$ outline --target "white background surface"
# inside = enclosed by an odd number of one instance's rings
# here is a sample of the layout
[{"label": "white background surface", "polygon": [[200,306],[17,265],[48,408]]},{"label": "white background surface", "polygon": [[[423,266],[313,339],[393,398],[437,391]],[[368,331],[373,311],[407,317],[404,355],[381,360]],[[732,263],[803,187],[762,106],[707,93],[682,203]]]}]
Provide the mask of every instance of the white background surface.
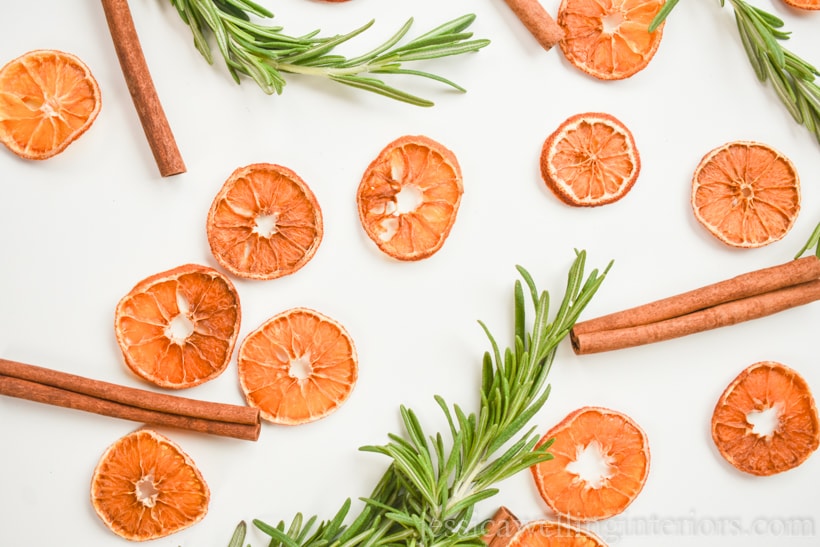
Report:
[{"label": "white background surface", "polygon": [[[250,79],[236,87],[220,63],[209,67],[193,48],[189,32],[167,1],[133,0],[131,6],[152,75],[188,168],[184,175],[160,178],[121,74],[99,2],[4,2],[0,26],[0,63],[35,48],[73,51],[90,66],[102,89],[103,109],[92,129],[60,155],[45,162],[28,162],[0,149],[0,350],[4,357],[127,385],[146,387],[122,363],[112,326],[115,303],[144,277],[190,261],[215,266],[205,238],[205,215],[216,192],[233,169],[254,162],[280,163],[296,171],[313,188],[324,214],[325,237],[314,259],[295,275],[267,282],[235,281],[242,301],[242,337],[271,316],[292,306],[310,306],[344,323],[358,345],[360,380],[346,405],[322,422],[290,428],[265,425],[257,443],[165,430],[196,462],[213,492],[208,516],[194,527],[152,544],[196,546],[225,545],[240,519],[289,520],[296,511],[330,518],[346,497],[367,496],[387,464],[386,458],[356,450],[362,445],[382,443],[399,428],[398,407],[404,403],[420,414],[429,433],[445,428],[432,397],[437,394],[468,409],[475,408],[481,355],[489,347],[476,321],[483,319],[502,344],[509,342],[515,264],[523,265],[558,299],[575,247],[588,250],[590,268],[616,264],[584,316],[588,318],[792,259],[820,218],[820,155],[813,137],[789,118],[770,87],[757,82],[738,39],[731,9],[711,0],[681,2],[667,24],[659,51],[647,69],[626,81],[600,83],[565,62],[558,48],[543,52],[501,0],[355,0],[340,5],[301,0],[262,1],[291,35],[319,28],[326,34],[346,32],[375,17],[377,25],[343,51],[355,54],[388,37],[409,17],[415,17],[413,36],[466,12],[478,14],[472,30],[493,43],[477,54],[424,64],[469,89],[464,96],[430,83],[401,80],[408,88],[436,101],[434,108],[422,109],[332,84],[291,76],[283,96],[265,96]],[[552,375],[552,396],[533,422],[541,432],[581,405],[605,405],[628,413],[648,432],[652,453],[652,468],[644,490],[626,512],[596,528],[611,545],[817,545],[820,540],[820,457],[815,455],[797,469],[769,478],[746,477],[720,458],[710,439],[709,422],[713,406],[726,384],[743,368],[759,360],[777,360],[797,369],[820,395],[820,370],[816,346],[820,306],[810,305],[757,321],[650,346],[597,355],[574,356],[567,341],[560,347]],[[91,473],[104,449],[138,424],[0,397],[0,545],[126,545],[96,517],[88,499]],[[399,263],[380,253],[365,235],[356,215],[355,193],[362,171],[385,144],[402,134],[426,134],[454,150],[463,168],[465,192],[456,224],[439,254],[418,263]],[[803,209],[792,231],[782,241],[756,250],[732,250],[697,225],[689,206],[690,176],[702,155],[715,146],[740,138],[766,142],[792,158],[802,178]],[[644,165],[636,186],[624,200],[598,209],[576,209],[560,204],[541,183],[537,159],[543,139],[570,114],[593,110],[610,112],[632,128]],[[777,0],[757,0],[753,3],[782,17],[794,36],[787,46],[809,60],[820,64],[820,14],[788,10]],[[526,473],[501,483],[501,493],[477,508],[482,518],[504,503],[524,521],[545,517],[545,508]],[[233,360],[225,374],[182,395],[242,404]],[[254,530],[247,540],[256,547],[267,542]],[[544,0],[544,7],[556,15],[559,0]]]}]

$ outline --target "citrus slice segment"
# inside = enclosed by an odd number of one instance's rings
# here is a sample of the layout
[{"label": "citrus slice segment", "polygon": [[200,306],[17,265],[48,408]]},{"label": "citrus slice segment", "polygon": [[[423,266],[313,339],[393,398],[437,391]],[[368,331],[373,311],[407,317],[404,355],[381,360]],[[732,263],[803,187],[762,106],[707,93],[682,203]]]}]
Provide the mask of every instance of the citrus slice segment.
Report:
[{"label": "citrus slice segment", "polygon": [[448,236],[455,221],[463,191],[462,173],[455,154],[439,143],[425,136],[403,136],[388,144],[371,163],[363,174],[357,193],[357,202],[360,221],[369,238],[386,254],[396,259],[409,261],[427,258],[439,250]]},{"label": "citrus slice segment", "polygon": [[693,175],[691,203],[696,219],[713,235],[727,245],[744,248],[760,247],[783,238],[793,225],[800,210],[801,194],[798,174],[792,162],[782,154],[765,144],[747,141],[732,141],[710,151],[702,158]]},{"label": "citrus slice segment", "polygon": [[518,531],[505,547],[607,547],[602,539],[592,532],[564,523],[542,520],[530,521]]},{"label": "citrus slice segment", "polygon": [[561,0],[556,21],[564,31],[564,38],[558,43],[565,57],[570,63],[589,75],[602,80],[617,80],[627,78],[644,69],[655,55],[662,37],[663,23],[650,34],[648,27],[666,0],[612,0],[604,2],[596,0]]},{"label": "citrus slice segment", "polygon": [[160,387],[175,389],[193,387],[216,377],[222,373],[229,363],[240,327],[241,309],[238,295],[231,281],[217,270],[196,264],[187,264],[151,276],[141,281],[119,301],[115,313],[115,327],[116,337],[126,364],[135,374]]},{"label": "citrus slice segment", "polygon": [[766,476],[789,470],[801,464],[817,449],[820,442],[820,427],[816,405],[808,384],[797,372],[782,364],[770,361],[762,361],[747,367],[728,385],[716,404],[711,421],[712,438],[721,455],[737,469],[753,475]]},{"label": "citrus slice segment", "polygon": [[166,437],[150,429],[141,429],[120,438],[107,448],[94,470],[91,485],[91,499],[94,510],[107,527],[120,537],[133,541],[145,541],[164,537],[189,527],[202,520],[207,513],[210,499],[210,490],[193,460],[175,443]]},{"label": "citrus slice segment", "polygon": [[229,177],[213,200],[207,219],[207,237],[212,253],[221,266],[238,277],[262,280],[274,279],[294,273],[305,265],[315,255],[323,236],[322,212],[313,193],[306,183],[292,170],[276,164],[258,163],[236,169]]},{"label": "citrus slice segment", "polygon": [[0,141],[14,153],[23,158],[35,160],[47,159],[63,151],[93,124],[101,108],[101,97],[99,85],[86,64],[75,55],[57,50],[35,50],[24,54],[0,68]]},{"label": "citrus slice segment", "polygon": [[249,405],[258,408],[263,419],[276,424],[293,425],[316,421],[332,413],[349,398],[358,378],[358,362],[353,340],[341,324],[318,312],[305,308],[293,308],[271,318],[244,338],[239,348],[237,361],[240,384]]},{"label": "citrus slice segment", "polygon": [[785,4],[795,8],[809,10],[820,10],[820,0],[783,0]]},{"label": "citrus slice segment", "polygon": [[554,459],[534,465],[531,470],[539,493],[550,509],[560,516],[579,521],[595,521],[611,517],[624,511],[634,500],[643,488],[649,472],[650,456],[647,436],[636,422],[621,412],[599,407],[582,407],[572,412],[543,436],[538,445],[554,440],[548,449]]},{"label": "citrus slice segment", "polygon": [[547,137],[542,147],[540,163],[542,177],[548,188],[560,199],[568,205],[590,207],[603,205],[620,200],[631,190],[639,175],[641,166],[640,157],[631,132],[622,122],[610,114],[590,112],[572,115]]}]

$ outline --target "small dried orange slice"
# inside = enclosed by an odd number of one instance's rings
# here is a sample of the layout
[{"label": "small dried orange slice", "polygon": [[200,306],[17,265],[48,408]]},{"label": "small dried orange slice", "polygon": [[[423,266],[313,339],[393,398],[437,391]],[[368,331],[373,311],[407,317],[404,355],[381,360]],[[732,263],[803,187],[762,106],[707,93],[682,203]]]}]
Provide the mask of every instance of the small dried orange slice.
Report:
[{"label": "small dried orange slice", "polygon": [[121,537],[133,541],[145,541],[165,537],[189,527],[203,519],[207,512],[210,499],[209,488],[192,459],[175,443],[166,437],[150,429],[141,429],[119,439],[107,448],[94,470],[91,487],[91,501],[96,513],[108,528]]},{"label": "small dried orange slice", "polygon": [[117,340],[127,365],[135,374],[160,387],[178,389],[196,386],[221,374],[229,363],[240,327],[241,311],[238,295],[234,286],[226,276],[214,269],[196,264],[187,264],[149,277],[139,282],[117,305],[115,315],[115,329]]},{"label": "small dried orange slice", "polygon": [[709,232],[727,245],[745,248],[761,247],[783,238],[793,225],[800,210],[801,195],[799,178],[795,167],[787,157],[765,144],[746,141],[733,141],[713,149],[702,158],[693,175],[691,202],[695,217]]},{"label": "small dried orange slice", "polygon": [[463,191],[462,173],[455,154],[439,143],[425,136],[403,136],[388,144],[369,165],[362,178],[357,193],[358,210],[361,223],[368,236],[381,251],[396,259],[409,261],[427,258],[439,250],[448,236],[455,221]]},{"label": "small dried orange slice", "polygon": [[240,384],[249,405],[259,409],[261,418],[276,424],[293,425],[316,421],[332,413],[350,396],[358,377],[358,361],[353,340],[340,323],[318,312],[305,308],[293,308],[271,318],[247,336],[240,345],[237,359]]},{"label": "small dried orange slice", "polygon": [[565,57],[570,63],[586,73],[601,80],[617,80],[627,78],[644,69],[655,55],[662,37],[663,24],[650,33],[648,27],[666,0],[611,0],[604,2],[596,0],[561,0],[556,21],[564,31],[564,38],[558,43]]},{"label": "small dried orange slice", "polygon": [[636,422],[621,412],[599,407],[583,407],[572,412],[543,436],[538,445],[554,440],[548,449],[554,458],[531,467],[537,489],[545,502],[557,515],[579,521],[594,521],[608,518],[623,512],[642,490],[649,472],[650,456],[647,436]]},{"label": "small dried orange slice", "polygon": [[783,0],[785,4],[795,8],[809,10],[820,10],[820,0]]},{"label": "small dried orange slice", "polygon": [[820,442],[820,425],[814,399],[807,383],[797,372],[782,364],[770,361],[762,361],[747,367],[728,385],[716,404],[711,421],[712,438],[721,455],[737,469],[755,475],[766,476],[789,470],[801,464],[817,449]]},{"label": "small dried orange slice", "polygon": [[101,106],[101,96],[98,84],[87,65],[75,55],[55,50],[33,50],[11,61],[0,69],[0,141],[14,153],[23,158],[35,160],[43,160],[54,156],[62,151],[89,129],[99,113]]},{"label": "small dried orange slice", "polygon": [[575,206],[594,207],[614,202],[624,197],[634,185],[640,173],[640,157],[631,132],[622,122],[610,114],[590,112],[573,115],[564,121],[545,141],[542,147],[540,163],[542,177],[548,188],[565,203]]},{"label": "small dried orange slice", "polygon": [[605,543],[596,534],[578,527],[563,523],[543,520],[530,521],[518,531],[505,547],[606,547]]},{"label": "small dried orange slice", "polygon": [[214,199],[207,217],[207,238],[212,252],[219,264],[238,277],[261,280],[273,279],[294,273],[301,268],[315,255],[323,236],[322,213],[314,194],[305,182],[292,170],[276,164],[258,163],[236,169],[228,178]]}]

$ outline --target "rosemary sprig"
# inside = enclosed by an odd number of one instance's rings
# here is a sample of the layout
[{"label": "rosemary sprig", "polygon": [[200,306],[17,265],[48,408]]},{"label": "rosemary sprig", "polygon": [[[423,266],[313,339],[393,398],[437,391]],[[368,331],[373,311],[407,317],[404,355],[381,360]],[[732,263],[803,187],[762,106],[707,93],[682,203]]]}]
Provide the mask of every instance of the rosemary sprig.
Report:
[{"label": "rosemary sprig", "polygon": [[476,17],[470,13],[443,24],[401,45],[413,23],[412,17],[390,38],[372,50],[352,58],[332,53],[337,47],[371,28],[373,20],[348,33],[329,37],[321,37],[319,29],[299,37],[283,33],[283,27],[254,22],[252,18],[273,18],[273,13],[251,0],[170,0],[182,19],[191,29],[195,46],[210,65],[214,61],[208,37],[213,38],[231,76],[239,84],[241,74],[252,78],[266,94],[281,94],[286,83],[284,72],[319,77],[418,106],[433,106],[433,102],[388,84],[373,75],[415,76],[434,80],[462,92],[466,90],[450,80],[430,72],[404,68],[404,63],[434,59],[477,51],[491,43],[485,39],[472,39],[472,33],[466,31]]},{"label": "rosemary sprig", "polygon": [[[566,336],[603,281],[612,263],[601,273],[594,269],[584,281],[585,251],[578,251],[569,271],[565,294],[553,317],[549,319],[550,296],[546,291],[539,292],[530,274],[522,266],[517,268],[524,282],[517,280],[514,286],[514,344],[502,351],[484,323],[480,323],[492,347],[484,355],[481,372],[480,405],[477,413],[467,413],[458,405],[449,406],[441,397],[434,397],[449,424],[449,433],[427,436],[416,414],[404,406],[400,409],[405,435],[389,435],[386,445],[363,446],[361,450],[386,455],[390,461],[389,467],[364,504],[363,511],[349,523],[345,523],[351,506],[348,498],[334,517],[320,523],[316,516],[306,519],[298,512],[288,525],[283,520],[274,526],[259,520],[252,521],[256,527],[271,537],[271,547],[392,547],[400,545],[435,547],[466,545],[483,546],[481,539],[486,523],[472,524],[475,504],[494,495],[498,482],[537,463],[550,459],[549,442],[536,447],[539,437],[533,427],[520,434],[530,420],[546,402],[550,389],[547,379],[558,345]],[[230,546],[240,546],[244,543],[246,525],[242,521],[234,532]],[[535,314],[530,326],[525,316],[528,296]]]},{"label": "rosemary sprig", "polygon": [[[796,122],[806,127],[820,143],[820,86],[815,82],[820,73],[817,68],[782,46],[781,42],[789,38],[790,32],[783,30],[784,22],[773,14],[753,6],[742,0],[728,0],[734,10],[739,35],[750,62],[760,82],[770,81],[779,98]],[[668,0],[648,28],[653,32],[666,18],[680,0]],[[725,6],[725,0],[720,0],[721,7]]]},{"label": "rosemary sprig", "polygon": [[809,250],[814,249],[814,252],[817,257],[820,258],[820,221],[813,231],[809,238],[805,244],[798,252],[795,256],[796,259],[800,257]]}]

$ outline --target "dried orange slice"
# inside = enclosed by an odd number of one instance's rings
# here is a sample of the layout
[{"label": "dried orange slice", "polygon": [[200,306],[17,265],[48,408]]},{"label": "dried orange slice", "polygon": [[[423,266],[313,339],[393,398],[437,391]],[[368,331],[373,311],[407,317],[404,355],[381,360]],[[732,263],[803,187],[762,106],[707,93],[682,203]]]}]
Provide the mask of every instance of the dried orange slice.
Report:
[{"label": "dried orange slice", "polygon": [[666,0],[611,0],[603,2],[596,0],[561,0],[556,21],[564,31],[564,37],[559,43],[566,60],[584,72],[601,80],[617,80],[627,78],[644,69],[655,55],[662,37],[663,23],[650,34],[648,27]]},{"label": "dried orange slice", "polygon": [[192,459],[175,443],[166,437],[150,429],[143,429],[131,433],[119,439],[107,448],[94,470],[91,487],[91,500],[94,509],[106,526],[119,536],[132,541],[144,541],[164,537],[189,527],[203,519],[207,512],[210,499],[209,488]]},{"label": "dried orange slice", "polygon": [[650,456],[647,436],[634,420],[621,412],[599,407],[583,407],[572,412],[543,436],[538,445],[554,440],[549,449],[554,459],[536,464],[531,469],[538,491],[550,509],[560,516],[579,521],[593,521],[608,518],[623,512],[642,490],[649,472]]},{"label": "dried orange slice", "polygon": [[817,449],[820,442],[820,426],[817,409],[808,384],[797,372],[782,364],[770,361],[762,361],[747,367],[729,384],[716,404],[711,421],[712,438],[722,456],[737,469],[755,475],[767,476],[789,470],[801,464]]},{"label": "dried orange slice", "polygon": [[439,143],[425,136],[403,136],[388,144],[370,164],[362,177],[357,194],[358,211],[361,223],[368,236],[381,251],[396,259],[409,261],[427,258],[439,250],[448,236],[455,221],[463,191],[462,173],[455,154]]},{"label": "dried orange slice", "polygon": [[622,122],[609,114],[589,112],[577,114],[568,118],[546,139],[542,147],[540,163],[542,177],[548,188],[560,199],[569,205],[591,207],[612,203],[624,197],[634,185],[640,173],[640,157],[631,132]]},{"label": "dried orange slice", "polygon": [[519,530],[512,538],[506,547],[606,547],[605,543],[595,534],[589,531],[563,523],[543,520],[536,520],[528,523]]},{"label": "dried orange slice", "polygon": [[327,316],[306,308],[293,308],[271,318],[246,337],[240,345],[237,359],[240,384],[249,405],[258,408],[263,419],[276,424],[294,425],[316,421],[332,413],[350,396],[358,377],[358,361],[353,341],[342,325]]},{"label": "dried orange slice", "polygon": [[241,310],[237,292],[230,280],[214,269],[194,264],[187,264],[149,277],[139,282],[117,305],[115,315],[115,329],[117,340],[127,365],[137,375],[161,387],[176,389],[191,387],[213,379],[224,371],[230,360],[240,326]]},{"label": "dried orange slice", "polygon": [[811,10],[820,10],[820,0],[783,0],[786,4],[792,7],[800,9]]},{"label": "dried orange slice", "polygon": [[0,69],[0,141],[14,153],[23,158],[35,160],[47,159],[63,151],[70,144],[87,131],[95,120],[101,108],[101,96],[98,84],[87,65],[75,55],[55,50],[33,50],[11,61]]},{"label": "dried orange slice", "polygon": [[732,141],[712,150],[703,157],[693,175],[691,202],[696,219],[712,234],[727,245],[745,248],[760,247],[783,238],[793,225],[800,210],[801,194],[798,174],[792,162],[782,154],[765,144],[745,141]]},{"label": "dried orange slice", "polygon": [[314,194],[305,182],[293,171],[283,166],[265,163],[257,163],[236,169],[228,178],[213,201],[207,219],[207,238],[212,252],[218,263],[236,276],[252,279],[269,280],[292,274],[301,268],[315,255],[323,236],[322,213]]}]

